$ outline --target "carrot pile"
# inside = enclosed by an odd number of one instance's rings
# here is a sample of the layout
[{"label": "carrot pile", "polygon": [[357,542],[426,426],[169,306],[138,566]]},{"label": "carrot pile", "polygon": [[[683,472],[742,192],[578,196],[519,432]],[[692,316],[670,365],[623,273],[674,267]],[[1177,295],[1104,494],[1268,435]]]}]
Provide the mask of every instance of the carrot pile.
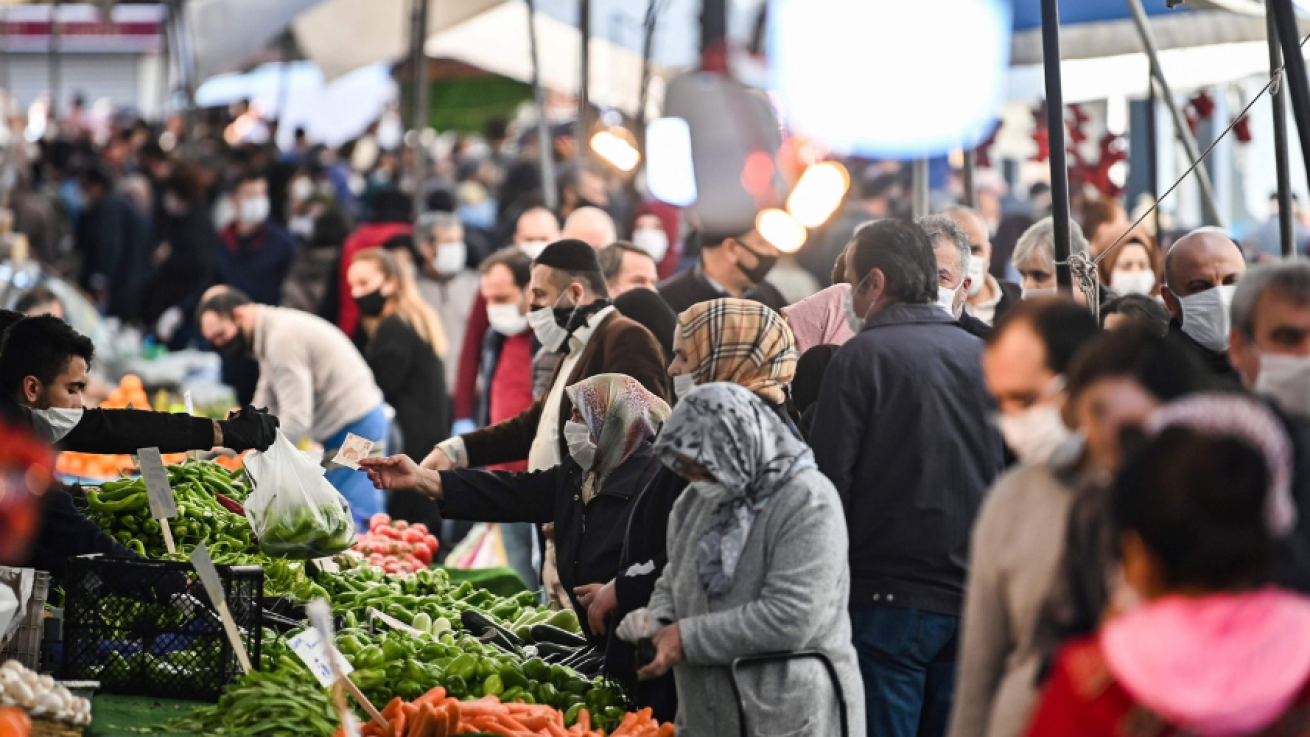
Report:
[{"label": "carrot pile", "polygon": [[[66,451],[59,453],[56,459],[56,472],[63,475],[93,480],[105,480],[117,478],[121,472],[132,473],[137,469],[130,455],[116,455],[81,453]],[[165,465],[182,463],[186,458],[185,452],[176,454],[166,454],[162,456]]]},{"label": "carrot pile", "polygon": [[[405,703],[397,696],[380,712],[389,724],[385,730],[375,721],[368,722],[361,730],[362,737],[445,737],[464,734],[492,734],[507,737],[606,737],[603,730],[591,730],[590,715],[585,709],[581,710],[574,725],[566,729],[563,712],[547,705],[515,703],[501,703],[496,696],[489,696],[477,701],[463,702],[447,696],[444,688],[436,687],[414,702]],[[650,708],[628,714],[609,737],[675,737],[674,724],[661,725],[653,718]]]}]

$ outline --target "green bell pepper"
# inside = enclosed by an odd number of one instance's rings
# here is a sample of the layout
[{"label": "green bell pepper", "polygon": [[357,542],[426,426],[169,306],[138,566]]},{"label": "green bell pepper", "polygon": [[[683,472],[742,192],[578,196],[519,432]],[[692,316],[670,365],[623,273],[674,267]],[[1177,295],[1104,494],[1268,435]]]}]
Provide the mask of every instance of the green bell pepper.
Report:
[{"label": "green bell pepper", "polygon": [[491,675],[484,680],[482,684],[482,696],[499,696],[504,693],[505,687],[503,680],[499,675]]}]

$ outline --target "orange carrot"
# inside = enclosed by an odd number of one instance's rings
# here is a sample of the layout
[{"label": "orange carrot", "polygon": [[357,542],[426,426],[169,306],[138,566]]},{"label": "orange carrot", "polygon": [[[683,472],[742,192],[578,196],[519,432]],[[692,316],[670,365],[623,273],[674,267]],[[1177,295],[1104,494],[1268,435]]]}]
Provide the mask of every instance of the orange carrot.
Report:
[{"label": "orange carrot", "polygon": [[577,721],[577,725],[581,725],[581,731],[586,732],[591,732],[591,718],[588,709],[582,709],[579,713]]},{"label": "orange carrot", "polygon": [[419,698],[413,703],[420,705],[427,703],[439,703],[445,699],[446,695],[446,691],[442,686],[437,686],[432,689]]},{"label": "orange carrot", "polygon": [[654,737],[675,737],[676,731],[675,724],[671,723],[666,723],[659,727]]}]

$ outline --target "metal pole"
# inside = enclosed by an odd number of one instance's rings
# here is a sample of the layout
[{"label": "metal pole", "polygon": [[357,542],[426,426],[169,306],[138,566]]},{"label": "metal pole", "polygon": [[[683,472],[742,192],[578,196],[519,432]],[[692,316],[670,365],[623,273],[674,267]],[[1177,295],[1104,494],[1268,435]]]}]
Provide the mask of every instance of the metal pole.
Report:
[{"label": "metal pole", "polygon": [[1302,52],[1296,16],[1289,0],[1266,0],[1268,8],[1274,12],[1275,26],[1284,57],[1285,82],[1289,93],[1298,133],[1302,155],[1306,163],[1306,174],[1310,177],[1310,85]]},{"label": "metal pole", "polygon": [[636,134],[644,157],[645,151],[646,108],[648,103],[649,88],[651,76],[651,58],[653,51],[654,34],[657,22],[656,13],[656,6],[657,0],[649,0],[643,28],[644,33],[642,57],[642,67],[638,107],[636,119]]},{"label": "metal pole", "polygon": [[[1157,107],[1158,103],[1154,78],[1148,76],[1148,91],[1146,117],[1146,123],[1148,147],[1147,165],[1148,171],[1148,191],[1153,203],[1159,200],[1158,182],[1159,163]],[[1152,213],[1155,225],[1156,242],[1162,249],[1164,237],[1161,228],[1160,208],[1156,207]]]},{"label": "metal pole", "polygon": [[1060,50],[1058,0],[1041,0],[1043,47],[1052,203],[1054,259],[1056,263],[1057,288],[1064,293],[1071,296],[1073,288],[1071,273],[1068,264],[1070,249],[1070,210]]},{"label": "metal pole", "polygon": [[427,34],[429,11],[429,0],[411,0],[411,74],[413,109],[412,128],[415,134],[414,159],[414,175],[413,210],[416,215],[424,210],[424,185],[427,174],[427,151],[423,142],[423,133],[427,127],[429,116],[429,89],[427,73],[427,60],[424,49]]},{"label": "metal pole", "polygon": [[544,96],[541,85],[538,43],[535,21],[536,14],[535,0],[526,0],[528,12],[528,20],[530,51],[532,66],[532,86],[538,117],[537,125],[540,169],[544,204],[546,208],[555,211],[558,205],[557,183],[555,178],[552,140],[546,115]]},{"label": "metal pole", "polygon": [[1191,162],[1200,162],[1196,170],[1205,210],[1211,223],[1220,227],[1225,227],[1225,220],[1221,213],[1207,166],[1201,162],[1199,148],[1183,115],[1159,63],[1158,46],[1146,14],[1139,0],[1126,0],[1150,63],[1151,72],[1160,86],[1160,92],[1173,120],[1176,135],[1185,148]]},{"label": "metal pole", "polygon": [[[1279,229],[1281,253],[1284,258],[1292,258],[1295,254],[1296,244],[1290,168],[1290,153],[1288,143],[1285,80],[1281,78],[1270,92],[1274,129],[1275,159],[1277,178],[1277,193],[1279,213]],[[1271,74],[1277,74],[1284,65],[1278,37],[1277,22],[1271,5],[1266,5],[1267,32]]]},{"label": "metal pole", "polygon": [[920,158],[912,161],[912,192],[913,216],[916,220],[930,214],[930,205],[929,160]]},{"label": "metal pole", "polygon": [[58,19],[59,12],[62,4],[61,0],[53,0],[51,7],[49,39],[49,76],[51,100],[51,117],[57,124],[59,120],[59,111],[61,80],[61,62],[59,50],[59,39],[60,25]]},{"label": "metal pole", "polygon": [[[290,94],[293,52],[292,54],[293,41],[289,28],[285,33],[279,44],[281,48],[281,64],[279,68],[278,91],[276,114],[279,131],[287,130],[287,112]],[[278,141],[273,140],[275,147]]]},{"label": "metal pole", "polygon": [[970,148],[963,152],[964,158],[962,174],[963,183],[963,205],[972,208],[976,207],[976,182],[977,148]]},{"label": "metal pole", "polygon": [[589,142],[591,137],[589,88],[590,84],[590,72],[591,4],[590,0],[579,0],[580,63],[581,63],[575,140],[576,138],[575,157],[580,160],[586,158],[586,153],[589,149]]},{"label": "metal pole", "polygon": [[727,4],[727,0],[704,0],[702,5],[701,22],[701,46],[702,70],[712,72],[726,72]]}]

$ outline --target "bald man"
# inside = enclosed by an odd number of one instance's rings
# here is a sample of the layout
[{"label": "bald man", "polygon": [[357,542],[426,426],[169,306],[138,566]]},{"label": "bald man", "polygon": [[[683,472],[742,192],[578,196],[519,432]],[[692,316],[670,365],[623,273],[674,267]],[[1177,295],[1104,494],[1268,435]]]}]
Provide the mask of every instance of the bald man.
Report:
[{"label": "bald man", "polygon": [[1203,227],[1179,239],[1168,251],[1165,267],[1165,283],[1160,292],[1171,317],[1170,331],[1197,353],[1216,376],[1235,387],[1240,386],[1240,378],[1229,361],[1230,309],[1237,283],[1246,270],[1246,264],[1239,246],[1221,230]]},{"label": "bald man", "polygon": [[533,207],[523,212],[518,218],[513,240],[515,245],[532,259],[540,255],[547,245],[560,239],[561,232],[558,220],[551,211],[543,207]]},{"label": "bald man", "polygon": [[962,206],[948,208],[941,214],[953,221],[963,229],[970,241],[971,255],[969,270],[970,284],[965,312],[991,326],[1021,300],[1022,289],[1019,284],[998,279],[989,273],[992,255],[992,247],[988,229],[982,216],[974,209]]},{"label": "bald man", "polygon": [[586,206],[574,210],[566,219],[563,230],[563,238],[581,240],[587,243],[594,249],[598,250],[617,241],[617,231],[614,221],[607,212],[597,207]]}]

